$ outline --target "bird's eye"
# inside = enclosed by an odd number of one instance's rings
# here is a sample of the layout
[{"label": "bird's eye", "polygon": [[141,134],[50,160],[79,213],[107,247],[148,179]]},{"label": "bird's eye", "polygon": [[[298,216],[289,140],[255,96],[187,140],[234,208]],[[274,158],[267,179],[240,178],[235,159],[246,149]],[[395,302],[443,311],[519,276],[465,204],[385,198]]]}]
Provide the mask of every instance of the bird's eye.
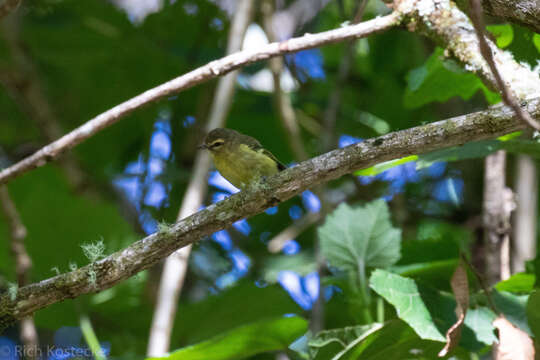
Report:
[{"label": "bird's eye", "polygon": [[224,141],[222,140],[218,140],[214,142],[210,145],[210,148],[214,149],[218,148],[224,144]]}]

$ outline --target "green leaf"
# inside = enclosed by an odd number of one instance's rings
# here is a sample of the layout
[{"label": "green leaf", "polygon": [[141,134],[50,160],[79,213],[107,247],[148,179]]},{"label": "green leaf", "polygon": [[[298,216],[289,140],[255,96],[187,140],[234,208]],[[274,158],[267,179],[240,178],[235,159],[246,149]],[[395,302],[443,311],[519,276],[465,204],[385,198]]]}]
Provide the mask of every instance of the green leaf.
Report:
[{"label": "green leaf", "polygon": [[[437,353],[442,349],[442,345],[439,341],[424,340],[420,338],[407,324],[400,320],[395,319],[385,323],[383,327],[377,331],[369,335],[357,346],[352,349],[348,353],[348,359],[375,360],[404,359],[437,359]],[[460,358],[464,351],[458,348],[454,354]]]},{"label": "green leaf", "polygon": [[349,270],[358,271],[359,267],[369,266],[374,267],[389,267],[398,261],[400,257],[401,233],[399,229],[393,228],[389,218],[389,213],[387,205],[383,200],[377,200],[360,207],[351,207],[346,204],[342,204],[328,216],[324,224],[318,229],[321,245],[321,251],[331,265],[342,270]]},{"label": "green leaf", "polygon": [[492,296],[498,310],[504,314],[508,320],[529,334],[532,334],[531,330],[528,325],[527,318],[526,307],[529,295],[517,295],[503,291],[493,291]]},{"label": "green leaf", "polygon": [[[492,323],[496,316],[491,310],[485,307],[481,307],[474,309],[468,309],[465,320],[465,326],[473,331],[475,336],[478,341],[486,345],[490,345],[497,341]],[[463,336],[462,341],[467,340],[467,338]]]},{"label": "green leaf", "polygon": [[535,33],[532,40],[534,45],[540,54],[540,34]]},{"label": "green leaf", "polygon": [[[277,318],[289,313],[300,313],[303,309],[278,285],[270,285],[260,288],[252,280],[240,280],[236,285],[214,295],[205,297],[202,301],[186,301],[179,304],[177,319],[172,338],[172,348],[178,348],[187,344],[194,344],[219,335],[240,326],[270,318]],[[196,328],[191,324],[197,324]]]},{"label": "green leaf", "polygon": [[197,344],[175,351],[169,356],[162,359],[179,360],[231,360],[241,359],[261,353],[269,351],[274,351],[286,349],[290,343],[307,331],[307,320],[296,316],[294,317],[283,317],[265,320],[242,326]]},{"label": "green leaf", "polygon": [[437,162],[442,161],[458,161],[475,158],[483,157],[492,153],[500,149],[501,147],[501,142],[497,140],[487,140],[483,141],[471,142],[458,147],[454,147],[436,151],[425,154],[419,156],[417,164],[417,169],[428,167]]},{"label": "green leaf", "polygon": [[475,75],[462,69],[459,65],[452,60],[446,59],[444,55],[444,50],[440,48],[436,48],[432,55],[428,58],[424,65],[410,71],[407,77],[408,84],[404,97],[404,105],[409,108],[416,108],[434,101],[443,102],[455,96],[459,96],[465,100],[469,100],[479,89],[483,92],[488,102],[492,104],[500,101],[500,96],[486,88],[480,79]]},{"label": "green leaf", "polygon": [[396,308],[398,317],[408,323],[422,339],[426,339],[440,341],[446,341],[443,335],[435,325],[434,320],[424,301],[415,281],[383,270],[377,269],[372,274],[370,280],[370,287],[381,296]]},{"label": "green leaf", "polygon": [[509,24],[495,24],[486,26],[486,28],[496,39],[496,43],[499,48],[504,48],[510,45],[512,42],[514,34],[512,26]]},{"label": "green leaf", "polygon": [[513,275],[508,279],[500,282],[495,285],[495,288],[499,291],[503,291],[517,293],[527,293],[533,290],[533,288],[535,281],[535,275],[526,273],[518,273]]},{"label": "green leaf", "polygon": [[[328,345],[333,344],[338,345],[330,350],[332,360],[342,360],[350,358],[350,351],[361,343],[366,337],[382,328],[383,325],[378,323],[372,323],[374,324],[347,327],[343,328],[327,330],[319,332],[316,336],[308,341],[309,351],[311,358],[314,358],[323,347],[329,349]],[[326,352],[324,358],[330,358],[328,352]]]},{"label": "green leaf", "polygon": [[359,176],[374,176],[387,170],[399,165],[413,161],[417,161],[418,157],[417,155],[412,155],[406,157],[385,162],[377,164],[371,167],[364,169],[359,170],[354,173],[354,175]]},{"label": "green leaf", "polygon": [[540,339],[540,290],[536,290],[531,293],[527,302],[526,311],[527,315],[528,323],[532,332],[536,339]]},{"label": "green leaf", "polygon": [[513,153],[522,154],[526,154],[532,156],[536,158],[540,158],[540,143],[536,140],[516,139],[512,139],[501,144],[501,148],[509,152]]}]

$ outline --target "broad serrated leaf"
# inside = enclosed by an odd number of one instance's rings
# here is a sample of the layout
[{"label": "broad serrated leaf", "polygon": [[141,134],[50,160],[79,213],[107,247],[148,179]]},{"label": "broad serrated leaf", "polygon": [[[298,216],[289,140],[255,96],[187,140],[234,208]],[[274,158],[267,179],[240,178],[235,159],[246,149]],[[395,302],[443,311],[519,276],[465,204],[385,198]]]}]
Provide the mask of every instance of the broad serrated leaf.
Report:
[{"label": "broad serrated leaf", "polygon": [[322,253],[331,265],[341,270],[352,270],[356,271],[361,267],[387,267],[396,263],[400,259],[401,230],[394,228],[390,222],[387,204],[382,200],[377,200],[360,207],[352,207],[346,204],[342,204],[328,216],[325,222],[318,230]]},{"label": "broad serrated leaf", "polygon": [[202,342],[173,352],[167,357],[159,359],[182,360],[231,360],[242,359],[260,353],[285,349],[297,338],[303,335],[307,329],[307,322],[304,318],[296,317],[283,317],[265,320],[242,326],[224,333]]},{"label": "broad serrated leaf", "polygon": [[408,323],[421,338],[430,340],[443,341],[446,339],[436,326],[431,314],[423,299],[422,295],[415,281],[383,270],[377,269],[372,274],[370,280],[370,287],[381,296],[396,308],[398,317]]}]

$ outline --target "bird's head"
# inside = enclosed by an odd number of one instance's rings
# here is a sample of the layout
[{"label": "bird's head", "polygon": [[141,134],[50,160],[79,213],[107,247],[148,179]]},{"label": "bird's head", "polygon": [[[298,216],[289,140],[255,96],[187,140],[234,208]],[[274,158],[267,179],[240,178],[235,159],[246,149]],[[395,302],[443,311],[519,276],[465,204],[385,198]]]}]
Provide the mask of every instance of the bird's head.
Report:
[{"label": "bird's head", "polygon": [[236,131],[230,129],[220,128],[216,128],[208,133],[204,140],[203,144],[199,146],[199,148],[206,149],[213,153],[218,153],[226,149],[235,144],[238,139],[239,135]]}]

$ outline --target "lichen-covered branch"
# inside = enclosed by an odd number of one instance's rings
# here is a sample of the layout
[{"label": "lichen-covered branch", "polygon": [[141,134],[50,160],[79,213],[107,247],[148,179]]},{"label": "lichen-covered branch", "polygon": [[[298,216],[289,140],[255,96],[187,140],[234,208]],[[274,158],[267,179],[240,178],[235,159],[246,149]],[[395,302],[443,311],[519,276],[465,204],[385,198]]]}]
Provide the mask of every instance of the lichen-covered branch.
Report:
[{"label": "lichen-covered branch", "polygon": [[[478,39],[473,25],[467,16],[457,6],[452,0],[396,0],[394,5],[396,10],[404,15],[404,23],[410,31],[423,33],[446,49],[447,56],[453,56],[464,65],[465,69],[474,72],[483,80],[486,85],[494,90],[498,89],[494,75],[479,50]],[[540,77],[526,65],[521,64],[515,61],[511,53],[498,48],[492,41],[487,40],[487,42],[499,71],[505,75],[505,82],[508,87],[517,98],[519,102],[524,99],[540,96]]]},{"label": "lichen-covered branch", "polygon": [[[482,0],[482,6],[485,13],[491,16],[497,17],[513,23],[527,27],[536,33],[540,33],[540,2],[537,0]],[[466,8],[468,0],[458,0],[457,3],[461,6]]]},{"label": "lichen-covered branch", "polygon": [[28,157],[0,172],[0,185],[5,183],[21,174],[54,160],[62,153],[70,149],[140,108],[144,106],[175,94],[201,83],[223,75],[240,67],[276,56],[347,40],[364,37],[374,33],[384,31],[399,24],[399,16],[396,12],[384,17],[377,18],[355,25],[348,26],[316,34],[308,34],[304,36],[262,46],[258,49],[241,51],[211,62],[194,70],[160,85],[128,100],[104,112]]},{"label": "lichen-covered branch", "polygon": [[[166,230],[151,235],[105,258],[74,271],[20,288],[15,299],[10,299],[8,295],[0,296],[0,329],[13,321],[24,317],[40,309],[63,300],[106,289],[155,264],[176,250],[193,243],[219,230],[224,229],[240,219],[255,215],[276,204],[276,201],[284,201],[314,186],[377,163],[410,155],[463,144],[470,141],[491,138],[521,129],[525,126],[516,119],[513,110],[502,105],[488,110],[391,133],[343,148],[337,149],[308,160],[267,179],[264,184],[259,184],[208,207],[178,222]],[[540,118],[540,98],[527,102],[527,110],[536,118]]]}]

